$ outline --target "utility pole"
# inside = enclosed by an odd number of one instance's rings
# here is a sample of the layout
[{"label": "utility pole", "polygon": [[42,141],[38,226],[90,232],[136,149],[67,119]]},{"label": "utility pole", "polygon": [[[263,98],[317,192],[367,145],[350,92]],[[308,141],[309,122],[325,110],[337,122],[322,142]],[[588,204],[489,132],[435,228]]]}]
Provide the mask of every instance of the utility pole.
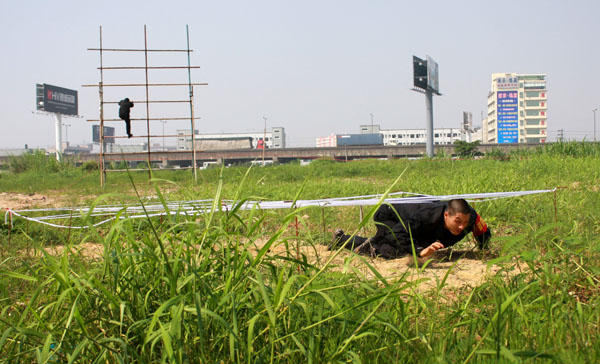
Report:
[{"label": "utility pole", "polygon": [[558,132],[558,138],[559,142],[563,143],[564,133],[564,129],[559,129]]}]

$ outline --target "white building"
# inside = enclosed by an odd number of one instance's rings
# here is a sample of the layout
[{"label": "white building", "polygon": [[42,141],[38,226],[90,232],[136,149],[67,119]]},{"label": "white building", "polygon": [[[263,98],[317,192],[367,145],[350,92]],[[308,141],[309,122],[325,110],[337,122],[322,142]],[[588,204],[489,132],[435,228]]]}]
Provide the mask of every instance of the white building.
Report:
[{"label": "white building", "polygon": [[328,136],[316,138],[316,147],[336,147],[337,145],[337,135],[335,134],[331,134]]},{"label": "white building", "polygon": [[[383,135],[383,145],[405,145],[426,144],[426,129],[399,129],[381,130],[379,125],[361,125],[360,127],[361,133],[379,133]],[[448,145],[453,144],[455,140],[465,140],[465,134],[460,128],[439,128],[433,130],[434,136],[434,145]]]},{"label": "white building", "polygon": [[483,123],[483,143],[544,143],[547,139],[547,91],[545,74],[493,73],[491,79],[491,89],[488,95],[488,106],[487,117]]},{"label": "white building", "polygon": [[[265,131],[245,133],[230,133],[208,134],[199,134],[197,129],[195,132],[195,140],[199,141],[204,139],[213,140],[239,139],[244,138],[251,138],[251,148],[256,149],[262,142],[263,138],[265,139],[264,143],[268,149],[271,148],[285,148],[286,145],[285,140],[286,136],[284,127],[273,127],[271,131],[263,132]],[[176,131],[179,136],[176,143],[177,147],[177,150],[191,150],[191,129],[180,129]]]},{"label": "white building", "polygon": [[[379,125],[360,125],[360,134],[381,134],[383,137],[383,146],[406,145],[426,145],[426,129],[399,129],[381,130]],[[453,144],[455,140],[466,140],[466,134],[462,129],[456,128],[439,128],[434,130],[434,145],[449,145]],[[336,147],[336,133],[329,136],[317,138],[316,143],[317,147]]]},{"label": "white building", "polygon": [[[426,144],[427,135],[426,129],[394,129],[392,130],[381,130],[380,132],[383,136],[384,145],[409,145]],[[434,145],[449,145],[453,144],[455,140],[464,140],[465,136],[462,130],[458,128],[441,128],[433,130],[434,136]]]}]

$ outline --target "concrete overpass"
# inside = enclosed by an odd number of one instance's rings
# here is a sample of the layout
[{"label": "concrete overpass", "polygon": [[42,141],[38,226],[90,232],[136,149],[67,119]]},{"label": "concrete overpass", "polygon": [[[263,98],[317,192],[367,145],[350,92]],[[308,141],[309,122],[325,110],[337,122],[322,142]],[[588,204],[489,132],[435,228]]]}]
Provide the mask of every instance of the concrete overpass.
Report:
[{"label": "concrete overpass", "polygon": [[[426,145],[413,145],[411,146],[346,146],[340,147],[268,149],[264,150],[264,160],[283,163],[298,159],[309,160],[321,158],[326,158],[341,161],[349,161],[357,159],[379,158],[386,159],[417,158],[426,156]],[[203,151],[196,151],[196,158],[198,162],[214,162],[227,164],[234,163],[241,163],[255,161],[262,161],[263,155],[263,150],[251,149],[241,149],[237,150]],[[192,151],[157,151],[151,153],[151,163],[164,167],[171,166],[179,166],[183,167],[191,165]],[[148,158],[148,152],[138,152],[134,153],[105,154],[105,159],[107,163],[112,161],[117,162],[125,161],[135,164],[139,162],[146,162]],[[477,146],[478,151],[484,153],[494,150],[500,150],[507,152],[513,149],[528,149],[541,146],[537,144],[489,144]],[[77,154],[68,156],[74,159],[77,164],[88,161],[99,161],[99,154]],[[455,155],[454,145],[438,145],[434,147],[436,154]],[[6,164],[10,157],[0,157],[0,165]]]}]

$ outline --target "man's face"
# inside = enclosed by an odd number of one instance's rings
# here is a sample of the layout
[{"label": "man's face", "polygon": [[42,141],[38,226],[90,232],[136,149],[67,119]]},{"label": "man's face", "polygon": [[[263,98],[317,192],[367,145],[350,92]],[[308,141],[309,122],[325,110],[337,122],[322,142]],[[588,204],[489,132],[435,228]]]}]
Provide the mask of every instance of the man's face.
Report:
[{"label": "man's face", "polygon": [[464,230],[467,225],[469,221],[470,216],[469,214],[459,213],[458,212],[451,216],[447,210],[444,214],[444,219],[446,228],[454,235],[458,235]]}]

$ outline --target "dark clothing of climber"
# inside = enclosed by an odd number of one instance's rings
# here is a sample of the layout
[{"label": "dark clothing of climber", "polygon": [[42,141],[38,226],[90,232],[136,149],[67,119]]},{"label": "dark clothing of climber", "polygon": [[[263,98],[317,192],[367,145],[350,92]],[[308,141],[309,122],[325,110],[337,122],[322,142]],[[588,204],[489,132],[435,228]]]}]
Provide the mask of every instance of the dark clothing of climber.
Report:
[{"label": "dark clothing of climber", "polygon": [[133,136],[131,133],[130,108],[134,107],[134,103],[132,102],[127,98],[124,99],[120,101],[119,102],[119,117],[125,121],[126,125],[126,131],[129,139]]},{"label": "dark clothing of climber", "polygon": [[[465,214],[452,212],[448,215],[448,207],[449,201],[439,201],[427,203],[381,205],[374,215],[377,231],[374,237],[368,238],[356,236],[352,238],[339,229],[335,232],[333,245],[329,248],[336,248],[342,245],[346,248],[354,250],[356,253],[369,255],[373,257],[378,256],[388,259],[393,259],[413,252],[412,248],[413,244],[417,256],[427,256],[438,249],[451,246],[457,243],[469,232],[473,232],[480,249],[485,248],[491,236],[491,232],[476,211],[463,200],[458,200],[464,203]],[[462,214],[460,225],[452,220]],[[423,249],[428,249],[422,255]],[[436,248],[431,249],[434,243]]]}]

